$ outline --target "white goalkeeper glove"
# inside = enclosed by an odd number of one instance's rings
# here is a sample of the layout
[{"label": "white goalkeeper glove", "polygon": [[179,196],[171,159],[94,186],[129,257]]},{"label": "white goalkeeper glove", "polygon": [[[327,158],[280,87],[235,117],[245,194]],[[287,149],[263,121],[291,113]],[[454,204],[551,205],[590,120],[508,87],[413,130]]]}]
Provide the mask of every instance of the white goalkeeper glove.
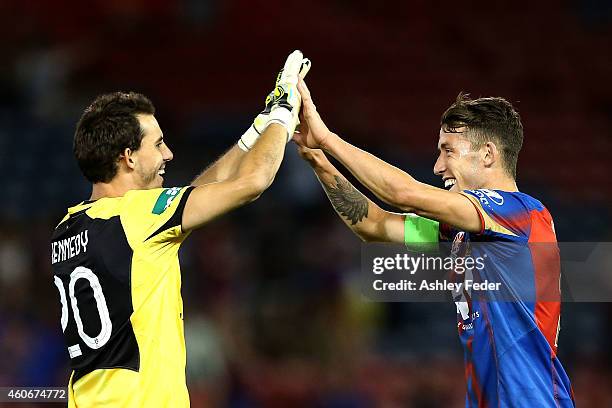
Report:
[{"label": "white goalkeeper glove", "polygon": [[284,67],[278,74],[274,91],[267,96],[264,110],[256,117],[253,123],[249,128],[242,136],[238,142],[238,146],[245,151],[250,150],[260,135],[270,123],[279,123],[286,127],[288,133],[287,140],[288,142],[293,135],[295,128],[299,122],[298,116],[301,104],[301,97],[297,89],[297,80],[298,76],[304,78],[310,69],[311,65],[311,61],[303,56],[301,52],[296,49],[287,59]]}]

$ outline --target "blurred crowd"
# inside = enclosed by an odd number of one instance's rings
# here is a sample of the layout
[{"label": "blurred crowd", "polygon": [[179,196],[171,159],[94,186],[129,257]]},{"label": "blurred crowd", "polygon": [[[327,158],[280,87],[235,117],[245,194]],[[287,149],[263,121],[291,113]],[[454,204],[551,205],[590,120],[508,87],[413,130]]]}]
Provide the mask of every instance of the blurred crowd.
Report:
[{"label": "blurred crowd", "polygon": [[[3,191],[0,209],[0,386],[61,386],[68,383],[69,368],[59,320],[60,309],[49,260],[49,236],[67,207],[88,198],[90,191],[71,154],[72,133],[81,111],[96,94],[116,90],[137,90],[150,96],[175,159],[167,168],[167,186],[183,185],[238,139],[260,108],[286,53],[299,46],[314,63],[308,82],[320,112],[331,128],[348,139],[429,183],[442,185],[432,174],[440,115],[459,92],[507,97],[522,113],[526,141],[519,162],[519,188],[541,200],[552,211],[559,241],[607,241],[612,238],[610,197],[612,179],[607,176],[612,139],[611,27],[612,9],[606,1],[566,2],[424,2],[310,1],[169,1],[133,0],[81,2],[9,1],[0,3],[0,47],[5,61],[0,67],[0,183]],[[462,354],[456,334],[455,305],[450,303],[374,303],[363,299],[359,286],[360,241],[338,220],[312,172],[291,146],[274,184],[258,201],[193,233],[181,250],[189,386],[193,407],[458,407],[463,405],[465,385]],[[571,377],[579,407],[605,407],[612,402],[611,304],[566,303],[563,310],[558,352]]]}]

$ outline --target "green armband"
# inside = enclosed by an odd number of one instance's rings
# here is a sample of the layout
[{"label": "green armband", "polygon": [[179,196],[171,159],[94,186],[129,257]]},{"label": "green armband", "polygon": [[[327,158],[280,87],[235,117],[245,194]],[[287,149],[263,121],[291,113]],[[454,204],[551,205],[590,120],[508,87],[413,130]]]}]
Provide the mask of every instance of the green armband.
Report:
[{"label": "green armband", "polygon": [[404,242],[408,249],[425,250],[436,250],[439,239],[439,222],[413,214],[406,214],[404,226]]}]

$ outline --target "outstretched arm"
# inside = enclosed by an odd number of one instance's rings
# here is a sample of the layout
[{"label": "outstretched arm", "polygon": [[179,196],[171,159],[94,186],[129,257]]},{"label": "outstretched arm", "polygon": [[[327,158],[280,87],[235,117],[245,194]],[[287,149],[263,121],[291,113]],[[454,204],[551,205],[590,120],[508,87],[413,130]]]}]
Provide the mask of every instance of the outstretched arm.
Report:
[{"label": "outstretched arm", "polygon": [[320,148],[332,155],[341,163],[367,188],[382,200],[404,211],[409,212],[448,224],[468,232],[481,232],[481,221],[477,211],[469,199],[459,193],[451,192],[419,182],[407,173],[360,149],[343,140],[327,128],[316,109],[309,91],[304,81],[300,81],[297,86],[302,96],[303,116],[301,133],[293,137],[298,143],[311,148]]},{"label": "outstretched arm", "polygon": [[268,126],[268,127],[239,165],[234,178],[225,181],[201,185],[195,188],[187,200],[183,214],[182,227],[184,231],[192,230],[231,210],[255,200],[267,189],[272,182],[283,158],[287,139],[287,130],[284,126],[275,123]]},{"label": "outstretched arm", "polygon": [[[252,125],[247,129],[238,142],[192,181],[191,185],[195,186],[228,180],[236,175],[237,170],[246,154],[253,146],[259,137],[265,124],[268,120],[275,101],[274,91],[267,96],[264,109],[255,119]],[[307,58],[303,58],[300,64],[298,76],[304,79],[311,67],[311,61]],[[276,85],[278,85],[282,76],[282,72],[277,76]]]},{"label": "outstretched arm", "polygon": [[[283,157],[286,144],[293,134],[297,121],[297,114],[300,109],[301,99],[297,87],[298,75],[303,59],[302,53],[296,49],[287,59],[274,91],[277,96],[272,103],[270,113],[263,124],[261,136],[254,140],[249,152],[245,154],[237,164],[237,168],[234,175],[225,180],[196,186],[187,199],[183,213],[181,226],[184,231],[192,230],[233,209],[241,206],[258,198],[271,184],[277,172]],[[203,175],[203,179],[209,176]]]},{"label": "outstretched arm", "polygon": [[191,186],[198,186],[215,182],[224,181],[234,177],[240,164],[246,153],[235,144],[234,146],[225,153],[192,181]]},{"label": "outstretched arm", "polygon": [[357,190],[329,161],[320,149],[311,149],[298,145],[299,154],[310,164],[336,212],[345,224],[358,236],[364,241],[404,243],[404,221],[405,215],[386,211],[381,208]]}]

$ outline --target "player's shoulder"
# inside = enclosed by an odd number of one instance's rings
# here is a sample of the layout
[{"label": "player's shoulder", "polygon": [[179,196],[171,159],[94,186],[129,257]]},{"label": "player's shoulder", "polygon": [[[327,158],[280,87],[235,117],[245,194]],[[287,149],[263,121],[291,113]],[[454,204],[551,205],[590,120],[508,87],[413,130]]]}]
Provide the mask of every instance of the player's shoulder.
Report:
[{"label": "player's shoulder", "polygon": [[129,211],[133,209],[141,210],[145,209],[152,214],[157,215],[161,214],[172,205],[174,201],[186,191],[190,187],[172,187],[168,188],[160,188],[140,190],[130,190],[124,195],[122,205],[123,209]]},{"label": "player's shoulder", "polygon": [[525,211],[529,212],[535,210],[540,211],[545,210],[544,205],[537,199],[526,193],[518,191],[510,191],[486,189],[477,189],[473,190],[464,190],[463,193],[471,196],[477,199],[483,208],[497,210],[500,212],[512,213]]},{"label": "player's shoulder", "polygon": [[121,198],[122,204],[126,204],[133,203],[141,201],[147,201],[159,196],[166,190],[170,190],[171,189],[159,188],[153,189],[138,189],[130,190],[124,194]]},{"label": "player's shoulder", "polygon": [[69,220],[82,214],[84,214],[93,219],[97,218],[104,219],[108,219],[114,216],[118,215],[119,208],[122,197],[110,198],[110,196],[96,200],[88,200],[82,201],[72,206],[68,207],[64,216],[56,226],[56,229],[65,224]]},{"label": "player's shoulder", "polygon": [[534,197],[524,192],[517,191],[515,192],[503,192],[510,195],[511,194],[514,199],[521,203],[530,211],[534,210],[541,211],[545,210],[546,208],[542,202]]},{"label": "player's shoulder", "polygon": [[477,189],[475,190],[465,190],[461,192],[475,202],[484,221],[485,230],[492,236],[512,237],[512,239],[528,239],[535,226],[536,230],[541,224],[552,225],[552,218],[542,202],[528,194],[518,191],[510,191],[486,189]]},{"label": "player's shoulder", "polygon": [[180,187],[165,188],[161,187],[160,188],[146,189],[133,189],[126,192],[122,198],[125,200],[134,199],[141,199],[158,195],[167,190],[180,190]]},{"label": "player's shoulder", "polygon": [[[130,190],[123,197],[120,210],[120,217],[121,223],[131,245],[136,246],[146,241],[156,243],[186,235],[181,228],[183,210],[186,204],[186,200],[193,186],[182,187],[160,188],[141,190]],[[154,236],[158,237],[154,240],[149,239]]]}]

